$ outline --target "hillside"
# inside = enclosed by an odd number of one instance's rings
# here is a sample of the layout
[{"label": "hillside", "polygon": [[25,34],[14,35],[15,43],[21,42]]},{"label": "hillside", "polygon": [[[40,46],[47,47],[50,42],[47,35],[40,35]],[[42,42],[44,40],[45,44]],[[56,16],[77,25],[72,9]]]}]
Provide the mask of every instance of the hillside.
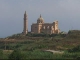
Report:
[{"label": "hillside", "polygon": [[[44,35],[46,34],[42,35],[45,37],[41,37],[43,36],[39,34],[36,35],[37,34],[32,35],[32,38],[31,35],[24,36],[18,35],[14,35],[1,40],[0,41],[0,49],[5,50],[3,49],[9,50],[20,49],[22,51],[36,51],[37,49],[37,52],[48,50],[63,51],[69,50],[74,48],[75,47],[79,46],[80,44],[80,31],[76,30],[71,30],[73,31],[69,31],[68,34],[61,34],[55,35],[57,34],[49,35]],[[37,37],[37,35],[41,36],[39,37]]]}]

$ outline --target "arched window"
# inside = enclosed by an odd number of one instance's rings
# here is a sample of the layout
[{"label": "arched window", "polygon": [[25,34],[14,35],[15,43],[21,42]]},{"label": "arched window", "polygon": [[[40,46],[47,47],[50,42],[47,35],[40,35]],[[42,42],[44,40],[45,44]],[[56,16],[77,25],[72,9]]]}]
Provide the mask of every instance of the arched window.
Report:
[{"label": "arched window", "polygon": [[51,26],[51,29],[53,29],[53,26]]},{"label": "arched window", "polygon": [[42,28],[45,29],[45,26]]},{"label": "arched window", "polygon": [[49,26],[46,27],[49,29]]}]

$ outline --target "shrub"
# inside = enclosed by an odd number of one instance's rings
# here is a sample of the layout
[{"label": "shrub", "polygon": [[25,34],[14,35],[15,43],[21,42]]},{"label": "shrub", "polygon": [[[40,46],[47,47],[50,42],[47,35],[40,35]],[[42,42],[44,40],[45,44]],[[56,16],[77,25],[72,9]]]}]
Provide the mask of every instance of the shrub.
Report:
[{"label": "shrub", "polygon": [[68,52],[80,52],[80,45],[78,45],[78,46],[68,50]]},{"label": "shrub", "polygon": [[4,58],[3,57],[3,52],[4,51],[0,50],[0,59]]},{"label": "shrub", "polygon": [[28,59],[52,59],[53,57],[53,53],[49,52],[41,51],[35,50],[31,52],[27,57],[31,57]]},{"label": "shrub", "polygon": [[9,56],[9,59],[21,60],[25,58],[25,57],[21,52],[19,49],[14,50]]}]

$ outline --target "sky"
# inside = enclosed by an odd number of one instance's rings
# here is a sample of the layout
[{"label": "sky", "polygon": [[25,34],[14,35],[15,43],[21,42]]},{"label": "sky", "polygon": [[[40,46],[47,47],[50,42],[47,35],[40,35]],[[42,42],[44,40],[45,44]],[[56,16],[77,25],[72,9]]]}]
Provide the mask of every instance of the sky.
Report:
[{"label": "sky", "polygon": [[21,33],[23,30],[23,21],[24,13],[26,10],[28,17],[28,30],[31,31],[31,25],[32,23],[36,23],[38,18],[39,18],[40,14],[41,14],[44,19],[44,22],[47,23],[51,23],[55,21],[56,20],[58,20],[59,25],[59,29],[62,31],[68,32],[70,30],[80,30],[80,0],[0,0],[0,38],[3,38],[14,34]]}]

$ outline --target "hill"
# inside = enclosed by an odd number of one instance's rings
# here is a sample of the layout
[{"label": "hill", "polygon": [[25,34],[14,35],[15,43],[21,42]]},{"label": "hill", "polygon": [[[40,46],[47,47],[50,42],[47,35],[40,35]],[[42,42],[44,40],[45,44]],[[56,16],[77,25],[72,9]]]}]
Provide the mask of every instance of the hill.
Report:
[{"label": "hill", "polygon": [[[5,50],[3,49],[10,50],[19,49],[24,52],[27,51],[32,51],[32,54],[35,50],[36,51],[40,53],[40,51],[51,50],[62,51],[66,51],[67,50],[72,51],[69,49],[74,49],[72,48],[76,47],[80,45],[80,31],[78,30],[72,30],[67,33],[69,34],[54,34],[50,35],[44,34],[33,34],[31,35],[29,34],[25,36],[19,35],[19,34],[8,37],[4,39],[0,40],[0,49]],[[68,57],[66,55],[68,54],[65,55],[63,55],[67,57],[66,58]],[[41,53],[43,54],[42,51]],[[74,57],[69,57],[72,58]],[[67,53],[69,54],[71,53]],[[71,54],[70,56],[72,56]]]}]

